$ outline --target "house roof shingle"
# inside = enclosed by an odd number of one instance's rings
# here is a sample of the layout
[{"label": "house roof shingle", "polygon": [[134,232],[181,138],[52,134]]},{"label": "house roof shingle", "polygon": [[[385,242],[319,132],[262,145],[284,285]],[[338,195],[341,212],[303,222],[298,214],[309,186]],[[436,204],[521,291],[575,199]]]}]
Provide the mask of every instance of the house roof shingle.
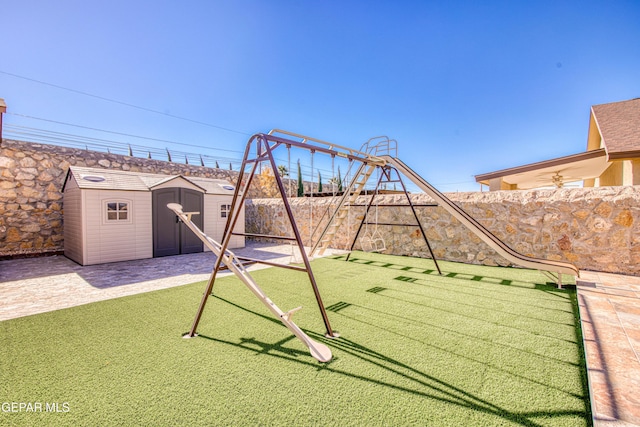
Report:
[{"label": "house roof shingle", "polygon": [[593,105],[591,111],[586,152],[564,157],[492,172],[475,176],[477,182],[488,185],[490,179],[501,178],[510,184],[517,184],[519,188],[533,188],[544,185],[550,185],[553,178],[553,173],[563,175],[568,179],[578,180],[592,178],[601,174],[608,166],[612,160],[640,159],[640,97],[630,100],[605,104]]},{"label": "house roof shingle", "polygon": [[607,152],[609,159],[620,159],[640,156],[640,98],[636,98],[631,100],[592,106],[592,114],[599,132],[603,141],[603,145]]}]

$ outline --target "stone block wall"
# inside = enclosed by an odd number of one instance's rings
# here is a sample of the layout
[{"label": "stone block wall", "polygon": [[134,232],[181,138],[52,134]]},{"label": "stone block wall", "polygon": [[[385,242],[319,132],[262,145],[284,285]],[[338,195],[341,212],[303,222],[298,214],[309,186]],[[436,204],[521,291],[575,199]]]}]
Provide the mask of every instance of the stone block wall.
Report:
[{"label": "stone block wall", "polygon": [[[479,193],[453,193],[446,195],[513,249],[530,256],[574,262],[580,269],[640,275],[640,186],[548,190],[506,191]],[[57,253],[63,250],[63,209],[61,188],[68,169],[72,165],[154,173],[189,175],[237,181],[237,172],[233,171],[41,144],[4,140],[0,146],[0,258],[18,255]],[[506,265],[506,261],[440,207],[418,207],[418,214],[437,259],[491,265]],[[270,194],[271,189],[253,185],[246,208],[246,232],[277,235],[291,235],[281,200],[259,198]],[[428,251],[417,226],[378,226],[376,227],[392,254],[428,257]],[[322,215],[332,205],[331,197],[290,198],[302,237],[308,241],[310,232],[319,228],[327,221]],[[335,240],[334,247],[343,248],[349,245],[364,214],[365,207],[353,207],[348,220]],[[405,224],[415,224],[408,208],[378,207],[378,222]],[[376,197],[380,204],[406,202],[403,195],[386,195]],[[434,203],[426,195],[416,194],[411,196],[416,204]],[[363,205],[369,202],[369,197],[361,196],[357,203]],[[375,226],[369,226],[369,234],[376,230]],[[314,184],[306,183],[310,190]]]},{"label": "stone block wall", "polygon": [[[640,186],[545,190],[502,191],[479,193],[451,193],[447,196],[513,249],[523,254],[539,258],[573,262],[581,269],[635,275],[640,275]],[[508,265],[508,262],[440,207],[418,207],[418,215],[437,259],[488,265]],[[276,235],[291,235],[282,202],[274,199],[255,199],[248,201],[246,208],[246,228],[248,232]],[[385,241],[389,253],[429,258],[428,249],[417,226],[397,226],[378,226],[377,230]],[[303,239],[308,243],[309,232],[326,223],[322,215],[331,202],[330,198],[291,199],[292,207]],[[344,248],[349,245],[364,214],[365,207],[353,207],[348,221],[334,241],[333,247]],[[378,207],[378,222],[397,224],[416,224],[409,208]],[[376,196],[379,203],[407,203],[404,195]],[[434,202],[425,194],[414,194],[411,199],[417,204],[429,204]],[[359,197],[357,204],[368,204],[369,197]],[[369,235],[376,231],[375,226],[369,226]],[[369,213],[375,217],[375,209]]]}]

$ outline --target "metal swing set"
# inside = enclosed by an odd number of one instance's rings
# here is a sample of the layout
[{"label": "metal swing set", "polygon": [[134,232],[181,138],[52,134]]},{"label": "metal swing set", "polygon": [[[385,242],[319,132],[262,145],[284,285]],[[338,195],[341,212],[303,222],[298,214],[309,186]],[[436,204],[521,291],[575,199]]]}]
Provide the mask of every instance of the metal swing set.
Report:
[{"label": "metal swing set", "polygon": [[[196,234],[217,257],[190,331],[183,337],[188,338],[197,336],[198,325],[209,297],[212,293],[217,273],[223,269],[230,269],[286,327],[307,346],[312,356],[323,363],[332,360],[331,351],[326,345],[313,340],[293,322],[292,317],[301,307],[286,311],[281,310],[264,292],[246,269],[247,264],[259,263],[305,272],[313,291],[326,330],[325,337],[334,339],[340,335],[332,329],[310,262],[315,254],[323,255],[349,213],[349,208],[364,189],[368,179],[376,168],[384,165],[384,161],[370,152],[356,150],[308,137],[280,130],[273,130],[267,134],[252,135],[247,144],[221,242],[216,242],[200,230],[190,218],[199,212],[183,212],[181,205],[173,203],[168,206],[190,230]],[[290,151],[292,147],[307,150],[311,153],[311,173],[313,177],[313,158],[316,152],[331,155],[333,170],[335,157],[348,159],[350,166],[347,177],[355,166],[352,178],[341,195],[337,195],[333,188],[334,203],[329,206],[320,221],[326,220],[327,224],[314,244],[315,229],[312,233],[313,205],[310,198],[309,222],[309,243],[312,249],[307,252],[288,197],[291,192],[291,180],[289,180],[289,193],[279,173],[273,173],[293,234],[289,236],[278,236],[253,233],[240,233],[233,231],[240,216],[240,207],[244,204],[248,191],[261,164],[266,163],[272,170],[278,171],[273,151],[283,147],[287,148],[289,171],[291,162]],[[243,235],[247,237],[266,238],[291,242],[292,258],[300,256],[300,265],[284,264],[237,256],[228,247],[232,235]],[[309,197],[314,197],[312,188]],[[383,250],[378,244],[377,249]]]},{"label": "metal swing set", "polygon": [[[325,328],[325,337],[332,339],[340,336],[332,329],[310,262],[314,255],[323,255],[343,226],[348,224],[351,207],[360,206],[356,202],[375,170],[380,170],[379,178],[357,231],[351,240],[349,252],[353,250],[358,240],[364,250],[380,252],[386,250],[386,244],[378,227],[389,226],[418,227],[439,273],[441,272],[415,208],[421,206],[427,207],[441,206],[505,257],[521,265],[565,274],[580,274],[575,266],[564,262],[537,259],[524,256],[510,249],[398,159],[396,142],[386,137],[378,137],[368,140],[359,151],[302,135],[275,129],[266,134],[261,132],[250,137],[245,150],[221,242],[217,242],[202,232],[190,218],[199,212],[183,212],[181,205],[173,203],[167,205],[178,217],[217,257],[190,330],[183,337],[188,338],[197,336],[197,328],[209,297],[212,293],[217,274],[222,269],[230,269],[273,314],[307,347],[314,358],[321,362],[328,362],[333,358],[329,347],[312,339],[292,321],[293,316],[301,307],[284,312],[266,295],[246,269],[247,265],[257,263],[294,270],[306,274],[314,294]],[[336,157],[349,160],[349,168],[345,176],[348,183],[341,194],[335,192],[334,187],[332,200],[317,223],[325,225],[311,231],[313,208],[310,200],[308,245],[311,249],[307,252],[291,206],[285,184],[279,173],[273,173],[293,235],[285,236],[268,235],[253,233],[241,233],[233,231],[238,220],[250,187],[260,165],[265,162],[274,172],[278,171],[274,151],[285,146],[290,156],[291,147],[310,151],[313,166],[313,154],[318,153],[330,155],[332,159],[332,168]],[[292,242],[292,256],[296,248],[301,258],[301,265],[284,264],[263,260],[237,256],[227,247],[233,235],[279,240]],[[413,224],[382,223],[378,221],[378,210],[384,207],[409,207],[417,223]],[[408,204],[373,204],[381,185],[390,182],[399,183],[408,201]],[[439,203],[438,204],[414,205],[400,176],[400,171]],[[372,206],[374,207],[373,223],[368,219]],[[291,180],[289,180],[289,193],[291,193]],[[358,239],[364,225],[365,231]]]}]

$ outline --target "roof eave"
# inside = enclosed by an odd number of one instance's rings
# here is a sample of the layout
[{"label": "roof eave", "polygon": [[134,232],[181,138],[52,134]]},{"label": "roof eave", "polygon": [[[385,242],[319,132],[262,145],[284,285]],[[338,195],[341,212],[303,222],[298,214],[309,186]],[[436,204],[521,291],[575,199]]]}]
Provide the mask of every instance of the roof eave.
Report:
[{"label": "roof eave", "polygon": [[608,156],[609,160],[636,160],[640,159],[640,150],[631,150],[633,151],[616,152],[608,153]]},{"label": "roof eave", "polygon": [[607,156],[604,148],[588,151],[568,156],[548,160],[511,168],[478,175],[475,175],[476,182],[485,184],[492,179],[514,174],[528,172],[544,168],[562,165],[572,162]]}]

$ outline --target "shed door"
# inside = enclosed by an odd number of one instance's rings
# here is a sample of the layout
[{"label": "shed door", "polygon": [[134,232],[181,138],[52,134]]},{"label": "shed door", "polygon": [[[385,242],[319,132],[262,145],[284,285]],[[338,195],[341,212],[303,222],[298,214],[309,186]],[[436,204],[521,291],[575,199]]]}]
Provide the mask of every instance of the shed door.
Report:
[{"label": "shed door", "polygon": [[[203,194],[197,191],[184,188],[180,188],[180,198],[184,213],[185,212],[198,212],[201,214],[192,216],[192,220],[200,230],[203,230]],[[180,222],[181,254],[204,252],[203,251],[203,243],[187,226]]]},{"label": "shed door", "polygon": [[167,208],[167,203],[181,203],[185,212],[200,212],[200,215],[195,215],[191,218],[197,226],[202,229],[203,217],[203,194],[194,190],[176,187],[159,189],[152,192],[153,212],[153,256],[157,257],[190,253],[203,252],[202,242],[183,224],[179,222],[174,212]]}]

